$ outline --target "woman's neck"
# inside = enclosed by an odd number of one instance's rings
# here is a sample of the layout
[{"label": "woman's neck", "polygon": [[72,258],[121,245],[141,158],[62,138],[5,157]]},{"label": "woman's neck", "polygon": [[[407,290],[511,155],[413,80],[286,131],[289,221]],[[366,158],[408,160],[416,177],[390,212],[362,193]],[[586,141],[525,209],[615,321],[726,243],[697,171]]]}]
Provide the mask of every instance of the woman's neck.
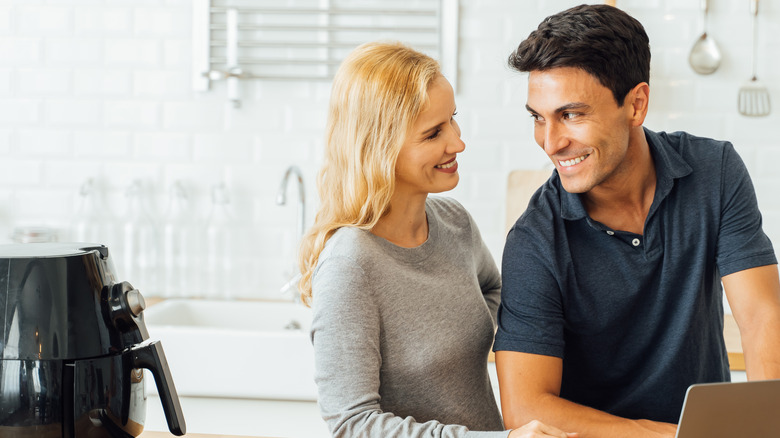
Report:
[{"label": "woman's neck", "polygon": [[425,207],[427,195],[400,199],[395,197],[391,199],[389,211],[385,214],[371,230],[373,234],[383,238],[398,246],[412,248],[422,245],[428,239],[428,222]]}]

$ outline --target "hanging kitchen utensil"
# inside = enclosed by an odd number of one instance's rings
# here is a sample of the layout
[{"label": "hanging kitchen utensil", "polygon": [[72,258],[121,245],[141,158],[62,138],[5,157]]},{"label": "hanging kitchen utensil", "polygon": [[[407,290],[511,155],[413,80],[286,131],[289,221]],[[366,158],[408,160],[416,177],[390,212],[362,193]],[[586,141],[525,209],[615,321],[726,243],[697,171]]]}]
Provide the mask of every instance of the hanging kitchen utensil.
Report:
[{"label": "hanging kitchen utensil", "polygon": [[761,83],[757,80],[756,69],[757,47],[757,28],[758,6],[758,0],[751,0],[751,13],[753,16],[753,47],[752,62],[753,74],[751,79],[740,88],[738,96],[738,109],[740,114],[751,117],[758,117],[767,116],[771,110],[770,97],[768,89]]},{"label": "hanging kitchen utensil", "polygon": [[703,32],[692,47],[689,57],[689,64],[696,73],[704,75],[708,75],[713,73],[719,68],[721,61],[721,56],[720,51],[714,39],[707,34],[707,26],[708,0],[701,0],[701,7],[703,11]]}]

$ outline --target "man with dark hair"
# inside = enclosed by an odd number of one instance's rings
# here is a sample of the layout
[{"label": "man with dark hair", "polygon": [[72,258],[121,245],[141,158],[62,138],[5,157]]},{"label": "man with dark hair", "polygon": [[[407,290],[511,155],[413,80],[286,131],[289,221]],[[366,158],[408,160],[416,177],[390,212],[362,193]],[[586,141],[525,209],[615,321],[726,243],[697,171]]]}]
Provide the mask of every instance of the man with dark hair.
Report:
[{"label": "man with dark hair", "polygon": [[535,195],[508,235],[503,257],[502,301],[495,344],[502,408],[506,425],[509,429],[534,418],[585,437],[673,437],[687,386],[695,383],[729,381],[730,375],[723,335],[722,283],[740,330],[749,380],[780,378],[780,283],[774,249],[762,229],[755,193],[747,170],[731,144],[684,133],[657,133],[642,127],[648,109],[650,50],[647,36],[641,24],[620,9],[604,5],[582,5],[546,18],[510,56],[510,66],[529,75],[527,108],[534,122],[534,136],[557,169]]}]

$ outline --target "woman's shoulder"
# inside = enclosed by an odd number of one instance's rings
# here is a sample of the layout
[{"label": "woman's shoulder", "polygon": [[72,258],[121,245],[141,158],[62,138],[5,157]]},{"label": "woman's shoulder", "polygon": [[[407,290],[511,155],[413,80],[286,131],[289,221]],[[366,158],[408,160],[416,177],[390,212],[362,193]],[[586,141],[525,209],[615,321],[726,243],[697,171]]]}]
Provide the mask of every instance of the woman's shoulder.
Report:
[{"label": "woman's shoulder", "polygon": [[428,210],[434,214],[438,220],[444,223],[451,223],[460,226],[465,226],[469,225],[471,221],[471,217],[465,207],[456,200],[452,198],[439,196],[429,196],[426,202]]},{"label": "woman's shoulder", "polygon": [[462,214],[466,213],[465,208],[458,201],[453,198],[441,196],[428,196],[426,201],[426,205],[438,211],[445,212],[453,214]]},{"label": "woman's shoulder", "polygon": [[336,257],[359,260],[371,252],[372,242],[370,232],[356,227],[342,227],[336,230],[327,242],[320,256],[320,260]]}]

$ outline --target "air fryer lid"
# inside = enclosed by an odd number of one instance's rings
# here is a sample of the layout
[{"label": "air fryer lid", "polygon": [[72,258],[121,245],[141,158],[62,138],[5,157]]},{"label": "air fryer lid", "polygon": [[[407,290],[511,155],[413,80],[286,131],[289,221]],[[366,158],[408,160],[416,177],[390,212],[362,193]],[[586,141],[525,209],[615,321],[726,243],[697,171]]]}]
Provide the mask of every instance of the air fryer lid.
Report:
[{"label": "air fryer lid", "polygon": [[0,245],[0,323],[3,337],[0,341],[0,357],[5,359],[60,360],[85,358],[117,353],[148,338],[148,334],[141,313],[145,306],[142,295],[128,283],[116,281],[113,263],[106,246],[86,243],[33,243],[29,244]]}]

